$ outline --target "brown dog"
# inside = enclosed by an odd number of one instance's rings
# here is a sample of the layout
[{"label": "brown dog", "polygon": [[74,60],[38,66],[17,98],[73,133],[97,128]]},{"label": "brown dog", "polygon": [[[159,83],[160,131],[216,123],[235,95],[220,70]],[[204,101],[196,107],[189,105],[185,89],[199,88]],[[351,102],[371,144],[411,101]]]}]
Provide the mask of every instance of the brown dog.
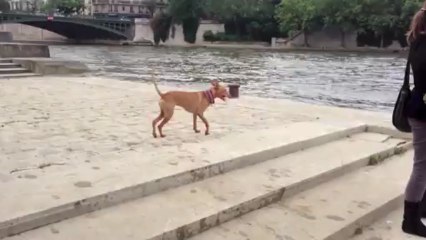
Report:
[{"label": "brown dog", "polygon": [[165,137],[162,131],[164,126],[173,116],[175,106],[179,106],[193,114],[193,130],[197,133],[201,132],[197,128],[197,117],[200,117],[206,126],[205,135],[209,135],[209,123],[203,114],[208,107],[213,104],[216,98],[219,98],[224,101],[229,95],[227,89],[221,85],[216,80],[211,82],[212,86],[209,90],[197,92],[172,91],[165,93],[161,93],[155,81],[154,80],[155,89],[162,99],[159,101],[160,111],[159,116],[152,121],[153,132],[153,136],[157,138],[156,127],[158,122],[162,122],[157,126],[161,137]]}]

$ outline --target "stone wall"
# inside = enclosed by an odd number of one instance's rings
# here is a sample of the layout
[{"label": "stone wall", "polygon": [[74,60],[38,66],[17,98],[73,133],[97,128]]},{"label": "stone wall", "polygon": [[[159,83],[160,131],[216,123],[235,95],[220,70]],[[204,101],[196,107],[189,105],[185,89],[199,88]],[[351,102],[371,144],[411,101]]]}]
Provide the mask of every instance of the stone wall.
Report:
[{"label": "stone wall", "polygon": [[[148,19],[137,19],[136,21],[135,36],[134,41],[141,41],[146,40],[153,41],[153,33],[150,26]],[[225,32],[224,24],[215,23],[210,21],[202,21],[198,29],[196,43],[199,44],[205,43],[203,36],[204,33],[209,30],[215,33],[220,32]],[[184,41],[183,30],[181,25],[174,25],[174,31],[173,28],[170,32],[169,40],[163,45],[185,45],[189,44]]]},{"label": "stone wall", "polygon": [[9,42],[13,41],[13,37],[12,33],[8,32],[6,32],[0,31],[0,42]]},{"label": "stone wall", "polygon": [[30,44],[8,43],[0,43],[0,58],[16,58],[41,57],[46,58],[50,57],[50,53],[49,49],[47,45]]},{"label": "stone wall", "polygon": [[35,73],[43,75],[52,75],[75,74],[79,74],[84,73],[89,71],[89,68],[84,64],[79,62],[62,60],[47,58],[15,58],[13,61],[18,64],[19,64]]},{"label": "stone wall", "polygon": [[34,27],[26,25],[20,24],[0,24],[0,31],[6,31],[12,33],[13,37],[14,40],[33,41],[64,41],[67,39],[66,38],[55,33],[49,31]]},{"label": "stone wall", "polygon": [[[341,31],[337,28],[330,27],[324,29],[320,31],[316,31],[308,34],[308,42],[310,47],[317,48],[338,48],[342,47],[341,40]],[[357,48],[357,36],[356,32],[345,32],[345,39],[344,46],[347,48]],[[300,47],[304,46],[304,34],[300,34],[290,42],[290,46]]]},{"label": "stone wall", "polygon": [[135,19],[135,35],[134,40],[137,41],[145,41],[143,40],[153,41],[153,33],[150,27],[149,19]]},{"label": "stone wall", "polygon": [[[328,28],[310,33],[308,35],[308,41],[309,47],[313,48],[326,49],[337,49],[342,48],[341,37],[341,31],[337,28]],[[292,39],[290,38],[285,39],[281,38],[273,39],[271,41],[271,46],[276,47],[285,48],[300,47],[304,47],[304,37],[303,33],[301,33]],[[345,40],[344,44],[345,48],[350,49],[354,49],[363,47],[378,48],[378,46],[371,46],[359,44],[359,40],[357,32],[352,31],[345,33]],[[397,40],[392,40],[384,49],[391,50],[400,50],[403,48]]]}]

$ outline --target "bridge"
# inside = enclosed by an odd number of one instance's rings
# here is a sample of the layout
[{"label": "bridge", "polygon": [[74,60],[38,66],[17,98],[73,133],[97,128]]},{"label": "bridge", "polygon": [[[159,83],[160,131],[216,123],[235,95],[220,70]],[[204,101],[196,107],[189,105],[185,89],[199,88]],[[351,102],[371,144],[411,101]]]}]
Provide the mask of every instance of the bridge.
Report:
[{"label": "bridge", "polygon": [[82,17],[64,17],[40,15],[9,13],[0,13],[0,24],[17,23],[28,25],[47,30],[58,34],[72,40],[133,40],[135,33],[135,24],[133,19],[100,18]]}]

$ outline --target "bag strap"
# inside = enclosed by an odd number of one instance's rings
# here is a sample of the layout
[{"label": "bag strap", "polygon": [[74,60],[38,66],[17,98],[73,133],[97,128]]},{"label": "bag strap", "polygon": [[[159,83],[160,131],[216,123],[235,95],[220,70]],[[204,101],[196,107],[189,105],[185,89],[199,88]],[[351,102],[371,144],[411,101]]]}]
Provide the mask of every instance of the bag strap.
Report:
[{"label": "bag strap", "polygon": [[403,87],[409,88],[410,80],[410,75],[411,59],[414,51],[417,47],[419,45],[417,41],[416,43],[414,43],[410,44],[409,55],[408,53],[407,61],[404,78]]},{"label": "bag strap", "polygon": [[404,79],[403,86],[404,87],[406,88],[409,87],[410,77],[410,55],[407,60],[407,62],[406,66]]}]

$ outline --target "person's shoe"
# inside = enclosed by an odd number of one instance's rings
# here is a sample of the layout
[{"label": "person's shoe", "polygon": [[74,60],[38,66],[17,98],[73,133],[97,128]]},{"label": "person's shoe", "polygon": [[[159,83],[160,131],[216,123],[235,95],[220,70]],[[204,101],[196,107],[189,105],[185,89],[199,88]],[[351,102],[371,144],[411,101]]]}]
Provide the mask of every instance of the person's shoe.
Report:
[{"label": "person's shoe", "polygon": [[403,232],[407,233],[408,234],[415,235],[423,237],[426,237],[426,227],[421,221],[420,210],[421,212],[421,204],[419,201],[418,203],[410,202],[405,201],[404,208],[404,213],[403,217],[402,228]]}]

